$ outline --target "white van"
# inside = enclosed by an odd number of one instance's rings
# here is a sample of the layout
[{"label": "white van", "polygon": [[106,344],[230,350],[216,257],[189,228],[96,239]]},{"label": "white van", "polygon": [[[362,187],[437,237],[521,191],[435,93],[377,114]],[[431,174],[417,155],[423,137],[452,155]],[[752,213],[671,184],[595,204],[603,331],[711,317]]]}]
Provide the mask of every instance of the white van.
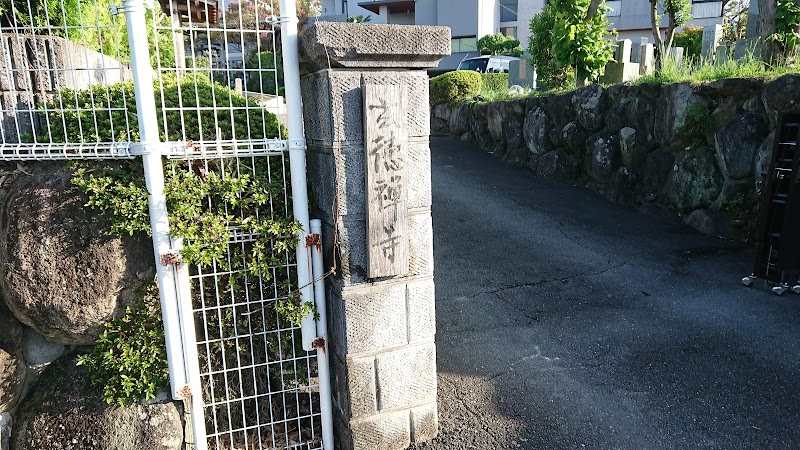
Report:
[{"label": "white van", "polygon": [[483,73],[508,73],[510,62],[514,60],[521,60],[518,58],[509,56],[491,55],[487,55],[478,57],[466,59],[461,62],[456,70],[471,70]]}]

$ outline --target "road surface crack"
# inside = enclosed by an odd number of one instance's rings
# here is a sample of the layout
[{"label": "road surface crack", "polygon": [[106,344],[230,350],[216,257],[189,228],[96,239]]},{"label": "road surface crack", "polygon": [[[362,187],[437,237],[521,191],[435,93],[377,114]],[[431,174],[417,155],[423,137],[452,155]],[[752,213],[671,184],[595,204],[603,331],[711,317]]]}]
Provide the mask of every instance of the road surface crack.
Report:
[{"label": "road surface crack", "polygon": [[626,261],[600,270],[588,273],[581,273],[575,274],[565,277],[542,280],[534,282],[508,285],[495,290],[482,292],[469,297],[467,298],[473,298],[483,294],[497,294],[506,291],[521,288],[535,287],[540,285],[558,282],[566,282],[576,278],[589,277],[603,274],[609,271],[618,269],[628,264]]}]

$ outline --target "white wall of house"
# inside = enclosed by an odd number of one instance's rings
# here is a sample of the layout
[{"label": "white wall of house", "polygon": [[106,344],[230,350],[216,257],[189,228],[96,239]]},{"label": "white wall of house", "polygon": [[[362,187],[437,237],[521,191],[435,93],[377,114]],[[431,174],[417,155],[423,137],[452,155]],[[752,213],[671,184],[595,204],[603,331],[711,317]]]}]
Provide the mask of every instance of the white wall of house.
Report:
[{"label": "white wall of house", "polygon": [[499,4],[497,0],[477,0],[478,7],[477,30],[477,37],[479,38],[488,34],[493,34],[499,31]]},{"label": "white wall of house", "polygon": [[[516,36],[524,50],[527,51],[528,41],[530,36],[530,32],[529,28],[530,22],[534,15],[539,13],[544,7],[546,0],[519,0],[517,13],[518,19],[515,25],[517,31]],[[501,23],[501,27],[506,26],[505,23]]]},{"label": "white wall of house", "polygon": [[358,3],[365,1],[363,0],[322,0],[322,10],[321,15],[324,16],[346,15],[354,17],[361,15],[365,17],[367,16],[371,16],[370,23],[387,23],[387,15],[379,15],[358,6]]},{"label": "white wall of house", "polygon": [[438,4],[437,0],[416,0],[415,17],[415,23],[418,25],[438,25]]},{"label": "white wall of house", "polygon": [[408,25],[415,25],[415,12],[408,12],[404,13],[396,13],[390,14],[387,23],[393,24]]},{"label": "white wall of house", "polygon": [[[615,0],[607,3],[620,10],[618,14],[608,14],[612,27],[618,29],[619,39],[630,39],[638,42],[641,37],[647,37],[651,43],[653,39],[650,14],[650,4],[648,0]],[[718,24],[722,24],[723,20],[721,16],[722,2],[716,1],[694,0],[692,7],[693,18],[686,26],[704,26]],[[662,31],[666,29],[668,21],[665,15],[661,21]]]}]

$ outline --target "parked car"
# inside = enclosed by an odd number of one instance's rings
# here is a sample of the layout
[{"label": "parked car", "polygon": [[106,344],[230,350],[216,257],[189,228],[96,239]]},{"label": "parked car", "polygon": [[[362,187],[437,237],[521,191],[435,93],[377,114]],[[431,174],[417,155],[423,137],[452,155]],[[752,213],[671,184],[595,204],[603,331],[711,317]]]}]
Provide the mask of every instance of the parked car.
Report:
[{"label": "parked car", "polygon": [[483,73],[508,73],[510,62],[514,60],[521,60],[518,58],[509,56],[491,55],[486,55],[484,56],[476,57],[463,60],[459,65],[457,70],[472,70]]}]

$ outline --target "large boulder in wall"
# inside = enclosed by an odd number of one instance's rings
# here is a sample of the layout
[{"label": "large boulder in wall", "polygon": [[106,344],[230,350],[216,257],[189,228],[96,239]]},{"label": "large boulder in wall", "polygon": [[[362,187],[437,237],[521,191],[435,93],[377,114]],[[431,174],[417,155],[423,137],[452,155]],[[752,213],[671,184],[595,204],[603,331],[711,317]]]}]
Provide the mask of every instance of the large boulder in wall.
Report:
[{"label": "large boulder in wall", "polygon": [[524,103],[515,101],[506,101],[504,102],[492,102],[487,105],[485,112],[489,134],[494,144],[491,148],[496,155],[507,161],[524,166],[528,162],[529,154],[523,138]]},{"label": "large boulder in wall", "polygon": [[800,107],[800,96],[796,95],[800,87],[800,75],[794,74],[789,74],[781,77],[765,85],[761,95],[761,99],[769,120],[769,124],[771,128],[776,128],[779,115],[784,112],[797,112]]},{"label": "large boulder in wall", "polygon": [[448,122],[450,134],[457,136],[460,136],[467,132],[471,129],[470,123],[472,119],[471,111],[469,105],[462,103],[453,106],[453,108]]},{"label": "large boulder in wall", "polygon": [[571,181],[576,178],[579,169],[578,162],[567,153],[562,150],[554,150],[543,155],[537,160],[534,169],[538,176],[565,181]]},{"label": "large boulder in wall", "polygon": [[553,127],[553,123],[547,116],[543,108],[537,107],[528,113],[524,121],[523,128],[523,135],[529,151],[534,155],[543,155],[551,150],[551,144],[549,136],[549,132]]},{"label": "large boulder in wall", "polygon": [[726,176],[736,179],[750,178],[753,173],[755,160],[758,150],[762,143],[765,133],[761,124],[757,117],[750,113],[744,113],[736,116],[729,120],[715,135],[715,144],[717,160],[721,169]]},{"label": "large boulder in wall", "polygon": [[137,290],[152,279],[154,269],[151,243],[143,238],[121,238],[111,235],[108,220],[100,213],[84,206],[87,198],[70,182],[71,172],[64,164],[39,163],[32,170],[32,174],[16,180],[7,195],[0,230],[0,261],[4,272],[0,280],[0,288],[8,306],[16,317],[51,342],[69,345],[91,345],[100,334],[104,322],[124,312],[125,307],[134,303]]},{"label": "large boulder in wall", "polygon": [[603,133],[599,133],[590,137],[587,141],[588,152],[586,158],[586,172],[589,177],[598,182],[607,182],[620,166],[620,156],[618,140],[616,136]]},{"label": "large boulder in wall", "polygon": [[575,111],[578,124],[589,132],[595,132],[600,130],[604,124],[604,116],[603,112],[605,111],[604,90],[602,86],[597,85],[577,89],[572,97],[572,103]]},{"label": "large boulder in wall", "polygon": [[684,83],[675,83],[662,86],[662,93],[656,105],[655,112],[655,124],[654,128],[655,138],[663,144],[677,150],[684,147],[685,142],[676,138],[686,122],[687,116],[691,108],[706,108],[708,102],[696,94],[692,86]]},{"label": "large boulder in wall", "polygon": [[0,304],[0,413],[12,409],[18,401],[23,390],[27,372],[22,349],[23,332],[20,323]]},{"label": "large boulder in wall", "polygon": [[180,412],[173,402],[142,405],[112,406],[104,402],[100,395],[101,387],[92,386],[85,368],[77,365],[74,357],[63,357],[47,367],[15,414],[11,439],[11,450],[58,449],[137,450],[141,449],[164,450],[181,450],[183,443],[183,426]]},{"label": "large boulder in wall", "polygon": [[667,184],[667,194],[674,207],[679,211],[687,213],[699,208],[706,207],[719,197],[723,185],[723,177],[715,163],[713,152],[710,148],[700,148],[681,152],[676,157],[674,165]]}]

